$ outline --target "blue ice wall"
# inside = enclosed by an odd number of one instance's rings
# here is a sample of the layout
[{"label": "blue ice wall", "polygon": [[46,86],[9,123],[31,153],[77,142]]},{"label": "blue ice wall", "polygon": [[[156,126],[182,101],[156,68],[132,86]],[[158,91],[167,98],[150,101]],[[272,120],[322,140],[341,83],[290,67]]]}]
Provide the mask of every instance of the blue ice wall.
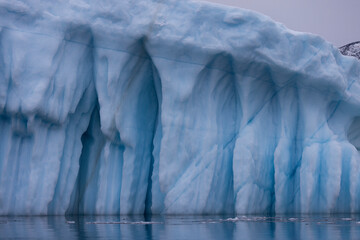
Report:
[{"label": "blue ice wall", "polygon": [[139,214],[146,213],[166,214],[267,213],[360,212],[360,160],[358,150],[360,146],[360,64],[355,58],[342,56],[336,48],[317,36],[292,31],[264,16],[250,11],[199,2],[177,1],[106,1],[84,0],[68,1],[0,0],[0,214]]}]

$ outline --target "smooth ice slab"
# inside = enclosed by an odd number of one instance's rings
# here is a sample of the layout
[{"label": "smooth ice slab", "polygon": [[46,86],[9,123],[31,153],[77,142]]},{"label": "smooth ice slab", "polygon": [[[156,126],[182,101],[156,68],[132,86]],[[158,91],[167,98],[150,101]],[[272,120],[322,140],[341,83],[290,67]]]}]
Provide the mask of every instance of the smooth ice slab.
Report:
[{"label": "smooth ice slab", "polygon": [[355,58],[342,56],[336,48],[317,36],[292,31],[264,16],[250,11],[199,2],[177,1],[94,1],[38,1],[32,0],[14,1],[0,0],[0,214],[127,214],[158,213],[162,214],[332,212],[358,212],[360,207],[360,83],[360,64]]}]

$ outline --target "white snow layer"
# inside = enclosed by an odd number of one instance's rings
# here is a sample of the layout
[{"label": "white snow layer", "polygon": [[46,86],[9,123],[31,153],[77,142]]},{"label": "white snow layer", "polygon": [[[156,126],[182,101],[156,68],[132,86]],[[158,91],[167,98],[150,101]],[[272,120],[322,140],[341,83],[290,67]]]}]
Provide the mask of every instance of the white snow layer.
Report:
[{"label": "white snow layer", "polygon": [[251,11],[198,2],[142,0],[103,0],[0,0],[0,214],[140,214],[144,213],[181,214],[323,212],[359,212],[360,208],[360,123],[360,63],[354,58],[342,56],[336,48],[317,36],[292,31],[266,17]]}]

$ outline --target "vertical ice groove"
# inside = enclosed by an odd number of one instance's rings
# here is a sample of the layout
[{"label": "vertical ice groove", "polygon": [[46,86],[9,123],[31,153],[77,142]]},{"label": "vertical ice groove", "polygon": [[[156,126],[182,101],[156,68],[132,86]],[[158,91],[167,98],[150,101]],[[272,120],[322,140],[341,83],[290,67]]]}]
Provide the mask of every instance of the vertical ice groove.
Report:
[{"label": "vertical ice groove", "polygon": [[[120,203],[120,209],[121,213],[143,213],[145,209],[145,202],[152,158],[153,143],[154,133],[156,129],[156,121],[158,109],[158,100],[154,80],[153,64],[144,44],[144,39],[140,39],[138,52],[143,57],[137,59],[135,65],[131,68],[132,75],[129,76],[129,79],[122,79],[129,82],[125,89],[121,101],[124,105],[120,111],[132,113],[131,115],[124,116],[120,128],[120,134],[125,144],[124,158],[126,157],[124,164],[123,176],[122,187]],[[130,123],[135,126],[126,126]],[[128,147],[125,143],[132,144]]]},{"label": "vertical ice groove", "polygon": [[[233,167],[234,175],[235,211],[238,213],[249,213],[249,208],[251,212],[273,212],[274,193],[274,152],[278,143],[280,114],[279,100],[276,93],[278,89],[274,78],[267,67],[262,71],[258,71],[257,68],[249,68],[246,76],[242,77],[239,94],[243,108],[243,116],[242,121],[236,141],[234,152],[234,162]],[[254,94],[255,91],[261,95]],[[259,96],[261,99],[254,99]],[[262,151],[258,151],[261,147]]]},{"label": "vertical ice groove", "polygon": [[[209,59],[208,65],[200,66],[184,63],[183,64],[188,71],[178,75],[176,74],[167,75],[169,69],[173,69],[174,62],[155,58],[154,61],[159,71],[162,88],[167,90],[163,92],[161,110],[162,119],[161,123],[163,130],[159,158],[155,158],[153,179],[155,193],[152,198],[164,201],[163,205],[154,202],[153,213],[180,213],[181,206],[188,206],[188,212],[208,213],[232,212],[233,199],[232,192],[232,146],[235,136],[235,129],[238,122],[239,115],[234,75],[232,69],[231,56],[221,53]],[[177,148],[181,147],[186,151],[192,153],[174,157],[170,157],[173,147]],[[177,105],[173,105],[169,94],[177,95]],[[179,81],[171,81],[177,76],[183,79],[181,85],[175,84]],[[231,69],[225,71],[215,69],[221,65]],[[163,165],[175,165],[182,167],[168,167],[161,169]],[[170,127],[177,130],[171,133],[166,130]],[[181,170],[169,173],[165,169]],[[173,114],[174,110],[183,112],[180,114]],[[167,141],[166,138],[177,139],[176,141]],[[196,109],[202,109],[206,112],[197,112]],[[205,188],[199,186],[206,181]],[[183,115],[184,119],[176,119]],[[179,142],[184,146],[176,146]]]},{"label": "vertical ice groove", "polygon": [[8,83],[7,83],[9,80],[7,76],[7,72],[10,70],[6,66],[6,56],[10,56],[7,53],[8,49],[4,46],[3,38],[4,34],[4,30],[1,26],[0,29],[0,112],[1,114],[4,110],[6,103],[8,88]]},{"label": "vertical ice groove", "polygon": [[[206,205],[203,211],[205,213],[230,213],[234,212],[233,172],[233,154],[237,133],[240,125],[241,115],[241,109],[238,96],[237,85],[238,85],[234,69],[232,56],[230,54],[222,53],[214,56],[212,60],[205,67],[202,74],[198,76],[198,83],[205,80],[214,77],[208,73],[209,69],[215,68],[223,65],[221,68],[225,70],[220,78],[219,78],[211,91],[211,96],[217,104],[215,116],[217,129],[216,130],[218,151],[217,156],[212,160],[216,162],[212,179],[210,191],[207,197]],[[195,93],[200,90],[195,89]]]},{"label": "vertical ice groove", "polygon": [[299,99],[297,87],[290,85],[278,94],[282,118],[280,120],[281,132],[279,133],[281,136],[275,150],[274,155],[275,181],[275,212],[285,213],[288,212],[299,212],[299,206],[297,202],[299,192],[298,188],[300,159],[299,155],[302,151],[300,147],[302,127],[299,118],[300,114],[299,103],[298,105]]},{"label": "vertical ice groove", "polygon": [[151,158],[149,170],[148,179],[147,189],[145,201],[145,209],[144,214],[151,214],[153,205],[153,196],[155,195],[155,191],[153,191],[153,185],[154,171],[154,167],[155,159],[159,158],[159,154],[156,150],[160,148],[161,143],[157,141],[157,137],[161,134],[161,111],[162,95],[161,82],[158,71],[151,59],[151,67],[153,82],[153,86],[155,91],[157,103],[157,108],[154,125],[153,126],[153,134],[151,144],[151,148],[150,152],[151,154]]},{"label": "vertical ice groove", "polygon": [[[105,161],[100,161],[100,170],[98,183],[100,192],[103,185],[111,185],[117,194],[112,194],[106,189],[108,200],[99,195],[97,202],[97,212],[106,211],[106,213],[144,213],[149,180],[151,163],[153,156],[153,141],[156,128],[156,119],[158,115],[158,99],[155,84],[156,72],[144,44],[145,38],[140,38],[139,40],[129,43],[127,52],[102,49],[97,49],[97,57],[96,64],[97,74],[96,83],[99,99],[101,128],[107,138],[106,142],[112,146],[108,148],[108,154],[102,155]],[[105,173],[114,168],[112,164],[121,160],[121,165],[116,165],[119,181],[110,183]],[[109,200],[113,204],[106,209],[102,209]]]},{"label": "vertical ice groove", "polygon": [[[147,199],[148,200],[145,204],[149,207],[146,209],[147,213],[153,213],[160,214],[164,208],[164,194],[160,191],[159,172],[159,162],[161,145],[162,137],[162,119],[161,121],[162,115],[162,90],[163,92],[160,76],[159,78],[159,73],[153,61],[153,70],[154,84],[157,96],[158,102],[158,109],[156,119],[156,123],[154,131],[154,135],[152,143],[153,144],[152,155],[152,167],[150,172],[151,176],[151,182],[149,182],[147,194]],[[151,194],[150,197],[148,194]]]},{"label": "vertical ice groove", "polygon": [[[80,159],[81,149],[81,136],[86,130],[95,104],[95,95],[93,65],[93,48],[88,46],[93,44],[93,38],[91,30],[82,26],[78,26],[74,29],[70,27],[65,34],[68,39],[63,41],[62,50],[57,50],[62,52],[57,61],[57,66],[52,79],[55,85],[52,87],[50,99],[54,96],[61,96],[63,104],[60,108],[60,112],[64,112],[57,117],[61,119],[66,119],[65,126],[65,140],[63,152],[60,158],[60,169],[52,201],[48,204],[48,212],[52,214],[64,214],[68,207],[72,190],[75,185],[79,167],[78,159]],[[79,45],[70,41],[80,38],[88,43],[85,45]],[[68,83],[64,82],[65,79],[72,82]]]},{"label": "vertical ice groove", "polygon": [[105,142],[105,139],[100,129],[100,124],[99,107],[95,105],[88,128],[81,138],[82,144],[82,151],[79,160],[79,171],[77,175],[76,183],[73,189],[69,206],[65,213],[69,214],[96,214],[95,207],[98,188],[97,183],[99,175],[99,169],[101,152]]}]

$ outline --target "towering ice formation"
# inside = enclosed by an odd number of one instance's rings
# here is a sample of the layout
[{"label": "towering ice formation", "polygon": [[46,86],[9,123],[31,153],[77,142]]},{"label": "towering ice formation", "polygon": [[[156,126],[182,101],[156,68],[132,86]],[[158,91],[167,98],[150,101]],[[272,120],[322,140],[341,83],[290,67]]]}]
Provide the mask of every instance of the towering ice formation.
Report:
[{"label": "towering ice formation", "polygon": [[328,212],[358,212],[360,208],[360,125],[360,64],[356,58],[342,56],[337,49],[317,36],[292,31],[266,17],[250,11],[203,3],[183,1],[129,0],[53,0],[0,0],[0,214],[125,214],[158,213],[162,214]]}]

